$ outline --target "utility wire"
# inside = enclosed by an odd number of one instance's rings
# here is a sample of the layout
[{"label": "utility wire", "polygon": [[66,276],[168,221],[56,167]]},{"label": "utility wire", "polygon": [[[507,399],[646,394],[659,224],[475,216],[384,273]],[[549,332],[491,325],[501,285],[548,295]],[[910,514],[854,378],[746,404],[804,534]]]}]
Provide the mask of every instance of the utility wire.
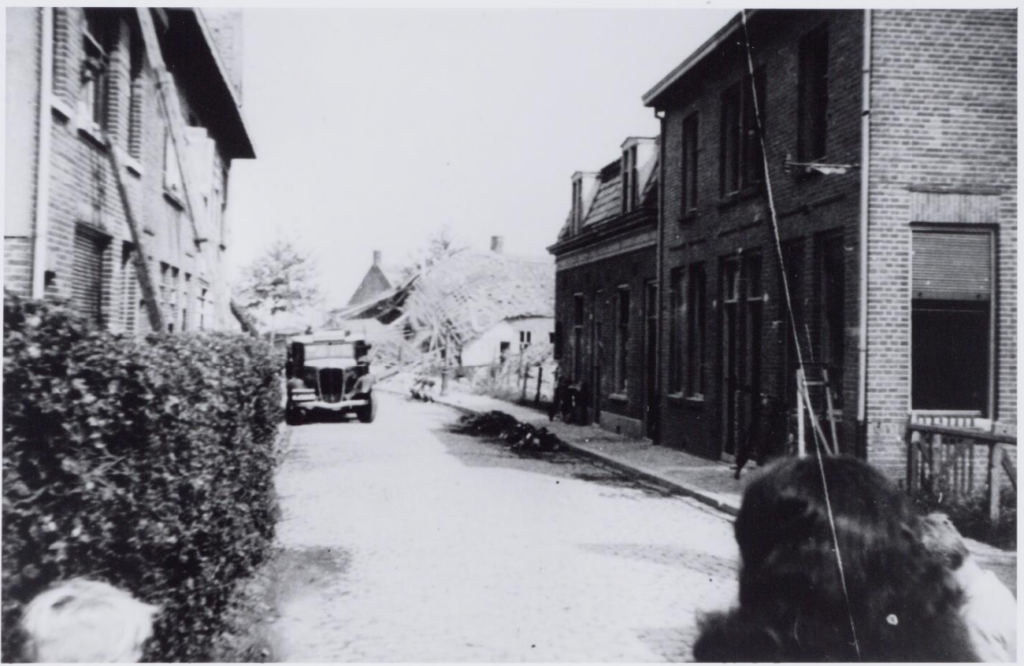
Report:
[{"label": "utility wire", "polygon": [[[784,259],[772,187],[761,115],[758,103],[757,88],[745,8],[740,10],[745,42],[745,48],[751,84],[751,89],[759,140],[761,145],[767,195],[771,216],[772,227],[781,270],[783,289],[785,295],[789,320],[796,344],[797,359],[802,375],[804,371],[804,364],[799,342],[799,333],[792,307],[792,301]],[[853,617],[838,538],[827,483],[821,452],[821,446],[816,442],[815,450],[822,481],[824,495],[835,551],[838,569],[853,640],[853,645],[859,661],[861,656],[855,621]],[[824,440],[824,434],[821,430],[816,418],[812,418],[816,439]],[[806,382],[800,387],[809,409],[814,411],[810,403]]]}]

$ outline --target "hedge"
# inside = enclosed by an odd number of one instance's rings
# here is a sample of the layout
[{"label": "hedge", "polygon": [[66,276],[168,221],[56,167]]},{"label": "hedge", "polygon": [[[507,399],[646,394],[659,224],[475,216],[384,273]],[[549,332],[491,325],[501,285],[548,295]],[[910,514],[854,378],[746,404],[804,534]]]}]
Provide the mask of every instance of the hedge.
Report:
[{"label": "hedge", "polygon": [[157,335],[135,339],[88,328],[62,304],[24,300],[4,294],[3,513],[2,576],[3,659],[18,659],[20,638],[14,628],[24,604],[51,583],[77,576],[105,580],[163,608],[146,651],[147,661],[203,661],[222,627],[222,614],[234,586],[267,556],[275,528],[274,443],[281,417],[280,358],[267,344],[243,335],[216,333]]}]

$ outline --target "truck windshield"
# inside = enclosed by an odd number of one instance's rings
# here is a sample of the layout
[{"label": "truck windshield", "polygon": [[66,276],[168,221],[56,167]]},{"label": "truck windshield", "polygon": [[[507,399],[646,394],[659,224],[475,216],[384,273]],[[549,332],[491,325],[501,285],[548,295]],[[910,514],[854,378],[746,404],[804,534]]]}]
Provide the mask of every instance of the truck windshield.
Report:
[{"label": "truck windshield", "polygon": [[335,358],[344,359],[351,359],[355,358],[355,352],[354,345],[348,342],[342,343],[322,343],[307,345],[305,349],[305,359],[310,360]]}]

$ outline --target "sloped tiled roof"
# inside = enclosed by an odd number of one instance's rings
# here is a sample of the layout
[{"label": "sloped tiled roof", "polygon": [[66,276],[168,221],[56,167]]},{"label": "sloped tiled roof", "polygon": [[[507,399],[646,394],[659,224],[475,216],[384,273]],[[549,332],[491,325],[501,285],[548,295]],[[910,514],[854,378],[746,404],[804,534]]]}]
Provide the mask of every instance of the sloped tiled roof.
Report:
[{"label": "sloped tiled roof", "polygon": [[[435,265],[421,276],[408,300],[406,312],[413,320],[429,309],[434,315],[441,314],[451,325],[463,341],[470,341],[502,320],[533,316],[552,317],[554,313],[554,263],[549,257],[533,258],[487,252],[466,251],[455,255]],[[425,323],[412,321],[413,325]]]},{"label": "sloped tiled roof", "polygon": [[621,160],[616,160],[601,169],[598,177],[599,182],[596,194],[582,226],[584,227],[599,224],[622,214],[622,191]]}]

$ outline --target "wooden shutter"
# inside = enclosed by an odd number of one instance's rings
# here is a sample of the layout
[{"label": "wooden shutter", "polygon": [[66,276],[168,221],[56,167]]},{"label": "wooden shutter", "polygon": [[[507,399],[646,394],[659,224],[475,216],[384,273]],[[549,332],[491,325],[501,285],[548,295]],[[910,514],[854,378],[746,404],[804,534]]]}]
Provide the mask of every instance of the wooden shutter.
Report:
[{"label": "wooden shutter", "polygon": [[75,310],[89,322],[98,325],[102,325],[102,278],[105,240],[93,234],[79,231],[75,236],[72,294],[72,300]]},{"label": "wooden shutter", "polygon": [[989,301],[992,295],[992,263],[991,234],[986,232],[931,231],[915,231],[913,237],[913,299]]}]

